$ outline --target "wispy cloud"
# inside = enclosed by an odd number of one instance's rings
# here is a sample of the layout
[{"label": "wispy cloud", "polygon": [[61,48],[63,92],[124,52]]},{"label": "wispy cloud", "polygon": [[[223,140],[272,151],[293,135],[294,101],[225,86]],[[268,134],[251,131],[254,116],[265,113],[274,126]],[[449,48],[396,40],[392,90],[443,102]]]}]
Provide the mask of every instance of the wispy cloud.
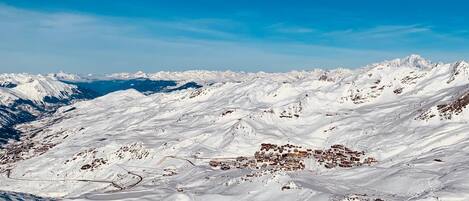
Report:
[{"label": "wispy cloud", "polygon": [[238,29],[242,26],[236,22],[231,20],[221,19],[178,19],[176,20],[168,20],[164,21],[154,20],[142,20],[137,23],[142,27],[145,27],[140,31],[145,31],[151,34],[155,35],[164,35],[166,34],[172,36],[178,36],[199,38],[222,39],[226,40],[235,39],[238,37],[232,30]]},{"label": "wispy cloud", "polygon": [[[96,73],[143,70],[148,71],[171,70],[186,70],[192,68],[199,68],[215,70],[272,71],[284,71],[301,68],[316,67],[357,66],[372,62],[399,56],[408,53],[423,53],[417,50],[396,51],[391,48],[387,49],[380,46],[393,45],[394,41],[401,41],[411,35],[428,33],[433,34],[433,30],[429,27],[417,25],[406,25],[378,26],[366,29],[358,29],[327,31],[300,26],[285,24],[277,24],[266,29],[261,38],[249,35],[250,29],[243,23],[228,19],[177,19],[165,20],[125,18],[92,15],[80,13],[46,12],[21,9],[0,4],[0,39],[0,68],[3,72],[8,71],[16,72],[20,71],[45,72],[64,70],[74,72],[92,72]],[[266,39],[266,36],[286,35],[303,36],[303,40],[296,41],[296,37],[284,37],[288,40]],[[308,41],[308,37],[319,37],[320,41]]]},{"label": "wispy cloud", "polygon": [[323,34],[327,36],[336,37],[345,36],[353,38],[381,38],[400,37],[411,34],[431,32],[430,27],[423,26],[419,25],[380,25],[382,26],[377,26],[369,28],[356,29],[352,29],[332,31]]},{"label": "wispy cloud", "polygon": [[[0,6],[0,26],[4,31],[0,32],[0,37],[4,39],[0,46],[0,57],[2,69],[6,71],[31,71],[36,72],[53,71],[62,69],[74,72],[94,72],[127,71],[140,67],[147,71],[170,70],[182,70],[190,68],[219,69],[231,69],[249,71],[281,71],[308,66],[336,66],[345,64],[331,62],[331,59],[314,56],[315,53],[328,52],[335,52],[341,54],[350,54],[347,50],[317,46],[304,46],[300,47],[292,44],[261,41],[244,37],[229,30],[244,28],[235,22],[222,19],[186,19],[162,21],[143,19],[126,19],[70,13],[51,13],[31,11],[4,6]],[[283,50],[295,48],[296,52]]]},{"label": "wispy cloud", "polygon": [[335,46],[339,46],[349,48],[374,49],[398,51],[405,52],[418,52],[423,53],[437,50],[441,51],[444,50],[453,52],[454,54],[461,55],[460,51],[463,50],[467,51],[469,43],[469,39],[460,35],[455,32],[440,32],[436,30],[431,26],[416,24],[412,24],[410,25],[381,25],[365,28],[361,28],[341,30],[335,30],[322,32],[320,37],[330,45]]},{"label": "wispy cloud", "polygon": [[277,23],[267,27],[268,30],[271,31],[279,33],[292,34],[302,34],[315,32],[315,30],[309,27],[295,26],[291,25],[287,25],[283,23]]}]

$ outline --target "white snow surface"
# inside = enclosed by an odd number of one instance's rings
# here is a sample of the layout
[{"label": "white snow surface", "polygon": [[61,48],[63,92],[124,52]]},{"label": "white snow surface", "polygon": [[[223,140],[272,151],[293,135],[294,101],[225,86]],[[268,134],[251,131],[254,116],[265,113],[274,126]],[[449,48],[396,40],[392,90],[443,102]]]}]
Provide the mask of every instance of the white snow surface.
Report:
[{"label": "white snow surface", "polygon": [[74,93],[73,89],[77,88],[75,86],[66,84],[58,80],[54,77],[50,76],[39,75],[35,75],[23,73],[24,74],[0,74],[0,83],[10,83],[16,85],[15,87],[11,88],[0,87],[0,104],[4,105],[8,105],[12,103],[18,99],[28,100],[32,101],[36,103],[44,103],[43,100],[46,96],[62,99],[66,98],[70,95]]},{"label": "white snow surface", "polygon": [[[23,160],[0,165],[0,190],[23,192],[48,197],[83,200],[325,200],[462,200],[469,200],[469,108],[462,108],[461,112],[451,114],[451,119],[439,115],[438,105],[451,103],[469,92],[469,65],[464,61],[447,64],[429,62],[415,54],[405,58],[373,64],[357,70],[319,70],[304,72],[276,73],[249,73],[194,71],[174,73],[164,72],[153,74],[115,74],[114,77],[148,77],[153,79],[184,80],[195,80],[213,83],[202,88],[146,95],[133,90],[121,91],[61,108],[53,116],[19,126],[20,130],[36,135],[22,139],[38,145],[53,144],[54,146],[44,152],[33,149],[23,153]],[[209,158],[252,156],[259,148],[261,143],[292,144],[315,149],[325,149],[334,144],[342,144],[376,158],[379,162],[371,166],[327,169],[311,158],[307,160],[305,170],[278,172],[248,179],[244,176],[257,170],[243,169],[220,170],[208,166]],[[90,170],[80,168],[96,159],[102,159],[106,162]],[[111,182],[128,188],[119,191]],[[280,118],[281,114],[290,114],[292,118]],[[143,178],[141,183],[135,173]],[[422,114],[427,114],[427,118],[420,118]],[[32,99],[40,96],[31,94]],[[283,185],[291,188],[282,190]]]},{"label": "white snow surface", "polygon": [[205,83],[228,82],[240,82],[254,79],[265,78],[274,78],[280,81],[290,81],[312,77],[316,78],[320,74],[332,72],[333,76],[339,76],[351,73],[351,70],[345,69],[325,70],[317,69],[310,71],[293,71],[286,73],[273,73],[259,72],[255,73],[247,72],[219,71],[194,70],[179,72],[169,72],[165,71],[153,73],[145,73],[140,71],[135,73],[117,73],[108,75],[105,77],[112,79],[122,79],[145,78],[155,80],[163,80],[188,81],[192,81],[203,84]]}]

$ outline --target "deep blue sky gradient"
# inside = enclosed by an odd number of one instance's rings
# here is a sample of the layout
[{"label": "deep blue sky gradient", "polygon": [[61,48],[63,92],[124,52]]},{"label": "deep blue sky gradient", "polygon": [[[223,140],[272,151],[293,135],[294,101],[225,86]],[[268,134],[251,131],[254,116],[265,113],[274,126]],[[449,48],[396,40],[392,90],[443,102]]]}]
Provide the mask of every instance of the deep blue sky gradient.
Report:
[{"label": "deep blue sky gradient", "polygon": [[272,71],[307,70],[314,68],[357,67],[373,62],[413,54],[420,54],[433,60],[451,61],[469,58],[469,2],[461,0],[431,1],[416,0],[412,1],[396,0],[390,1],[350,0],[282,1],[249,1],[245,0],[229,1],[212,0],[184,1],[177,0],[165,1],[83,0],[79,1],[61,0],[27,1],[23,0],[0,0],[0,72],[52,72],[60,70],[81,73],[104,73],[141,70],[146,71],[203,69],[212,70]]}]

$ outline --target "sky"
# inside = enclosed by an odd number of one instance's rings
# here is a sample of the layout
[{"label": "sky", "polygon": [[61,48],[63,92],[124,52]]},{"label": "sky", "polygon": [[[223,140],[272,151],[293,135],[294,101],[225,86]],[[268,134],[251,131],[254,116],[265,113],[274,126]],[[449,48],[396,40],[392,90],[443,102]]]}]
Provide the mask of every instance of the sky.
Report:
[{"label": "sky", "polygon": [[0,72],[19,72],[42,73],[63,71],[73,73],[93,73],[178,71],[199,69],[212,70],[283,72],[294,70],[328,69],[337,67],[356,68],[370,63],[417,54],[434,61],[448,62],[469,59],[469,2],[464,0],[412,0],[359,0],[271,1],[241,0],[232,1],[212,0],[172,1],[146,0],[133,1],[127,0],[43,0],[39,1],[23,0],[0,0]]}]

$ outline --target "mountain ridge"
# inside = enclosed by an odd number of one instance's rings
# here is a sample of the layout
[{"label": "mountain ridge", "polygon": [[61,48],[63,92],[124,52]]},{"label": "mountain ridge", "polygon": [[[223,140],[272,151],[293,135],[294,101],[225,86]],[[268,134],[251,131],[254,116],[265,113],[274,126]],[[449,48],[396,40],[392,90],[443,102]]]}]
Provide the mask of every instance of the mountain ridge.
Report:
[{"label": "mountain ridge", "polygon": [[[229,72],[225,74],[201,72],[194,78],[186,77],[193,73],[172,74],[173,78],[193,79],[208,83],[201,87],[164,93],[144,94],[132,89],[110,93],[95,99],[79,102],[59,108],[52,116],[17,126],[24,135],[20,141],[7,144],[5,149],[0,151],[1,190],[26,192],[46,197],[91,200],[133,200],[137,199],[160,200],[332,200],[337,201],[364,200],[469,200],[467,157],[469,140],[466,132],[469,128],[469,75],[465,73],[466,63],[439,64],[429,69],[419,58],[414,58],[399,67],[383,64],[351,71],[317,70],[308,72],[240,74]],[[154,74],[156,79],[164,74]]]}]

